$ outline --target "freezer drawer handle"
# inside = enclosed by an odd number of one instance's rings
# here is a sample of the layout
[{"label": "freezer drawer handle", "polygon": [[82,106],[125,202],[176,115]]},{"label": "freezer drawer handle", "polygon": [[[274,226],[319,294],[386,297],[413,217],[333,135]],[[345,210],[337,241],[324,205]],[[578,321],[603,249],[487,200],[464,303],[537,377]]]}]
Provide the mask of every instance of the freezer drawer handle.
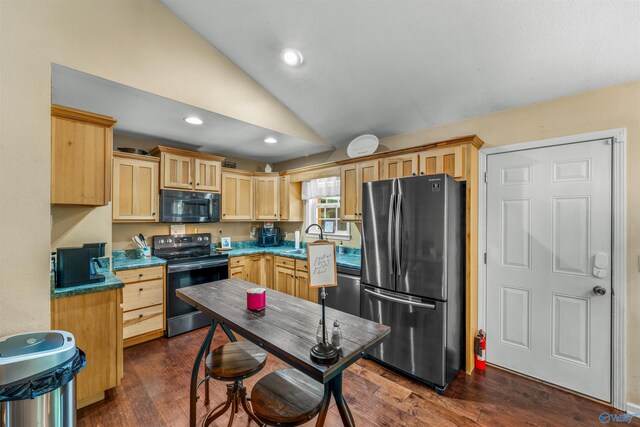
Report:
[{"label": "freezer drawer handle", "polygon": [[437,308],[434,304],[424,303],[420,303],[398,298],[393,297],[379,293],[366,289],[364,289],[365,292],[375,297],[382,299],[393,301],[399,303],[413,306],[426,308],[434,310]]}]

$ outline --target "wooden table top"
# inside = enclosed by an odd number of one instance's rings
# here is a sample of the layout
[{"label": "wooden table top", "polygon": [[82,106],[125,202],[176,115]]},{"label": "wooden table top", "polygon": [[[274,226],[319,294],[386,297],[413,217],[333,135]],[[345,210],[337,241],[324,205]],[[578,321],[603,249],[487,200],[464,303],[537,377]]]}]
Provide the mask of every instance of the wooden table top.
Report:
[{"label": "wooden table top", "polygon": [[222,322],[241,335],[307,375],[324,384],[347,367],[362,357],[364,352],[372,347],[390,333],[390,327],[370,321],[330,308],[326,308],[327,330],[330,335],[336,318],[340,323],[343,336],[342,351],[338,361],[332,365],[322,365],[314,363],[310,357],[310,350],[316,343],[316,332],[321,316],[321,305],[273,290],[267,289],[267,308],[260,312],[254,312],[246,309],[246,289],[258,287],[258,285],[238,279],[227,279],[219,281],[183,288],[176,291],[178,297],[203,312]]}]

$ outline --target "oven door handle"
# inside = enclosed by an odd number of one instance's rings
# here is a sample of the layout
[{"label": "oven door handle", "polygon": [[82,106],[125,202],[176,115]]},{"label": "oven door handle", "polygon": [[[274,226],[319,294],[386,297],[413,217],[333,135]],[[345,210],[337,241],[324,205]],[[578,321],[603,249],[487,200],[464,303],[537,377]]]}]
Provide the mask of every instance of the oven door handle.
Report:
[{"label": "oven door handle", "polygon": [[203,269],[203,268],[220,267],[228,267],[228,260],[224,260],[203,261],[188,263],[183,263],[171,265],[167,265],[167,272],[168,274],[187,271]]}]

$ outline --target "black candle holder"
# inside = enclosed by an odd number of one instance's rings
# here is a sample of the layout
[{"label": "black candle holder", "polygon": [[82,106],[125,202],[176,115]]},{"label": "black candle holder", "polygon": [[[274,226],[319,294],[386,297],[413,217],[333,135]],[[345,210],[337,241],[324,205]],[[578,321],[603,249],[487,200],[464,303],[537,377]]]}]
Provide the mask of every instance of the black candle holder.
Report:
[{"label": "black candle holder", "polygon": [[327,336],[325,312],[325,299],[326,295],[325,290],[323,286],[320,296],[321,296],[322,310],[322,329],[323,341],[312,347],[310,353],[312,361],[321,364],[332,364],[338,361],[338,350],[331,343],[327,342]]}]

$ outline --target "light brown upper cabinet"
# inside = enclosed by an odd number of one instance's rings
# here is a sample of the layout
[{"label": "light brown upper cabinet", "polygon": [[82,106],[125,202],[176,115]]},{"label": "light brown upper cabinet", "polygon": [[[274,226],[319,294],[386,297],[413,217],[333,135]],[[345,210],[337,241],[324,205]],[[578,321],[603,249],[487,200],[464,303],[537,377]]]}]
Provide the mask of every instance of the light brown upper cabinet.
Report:
[{"label": "light brown upper cabinet", "polygon": [[253,220],[253,207],[254,195],[253,174],[249,172],[232,169],[223,169],[222,174],[222,221]]},{"label": "light brown upper cabinet", "polygon": [[163,174],[161,184],[163,188],[178,189],[193,189],[192,168],[192,160],[190,157],[169,153],[161,153]]},{"label": "light brown upper cabinet", "polygon": [[280,180],[279,190],[280,198],[280,221],[304,221],[304,204],[302,200],[302,182],[291,182],[291,177],[288,175],[279,176]]},{"label": "light brown upper cabinet", "polygon": [[188,190],[196,191],[221,192],[221,163],[224,158],[207,154],[185,150],[162,146],[158,146],[151,151],[152,155],[160,157],[161,172],[160,188],[165,189]]},{"label": "light brown upper cabinet", "polygon": [[419,153],[419,171],[420,175],[424,175],[441,173],[445,173],[457,179],[465,179],[465,146],[457,146],[438,148],[429,150]]},{"label": "light brown upper cabinet", "polygon": [[255,212],[254,219],[259,220],[272,221],[276,221],[280,218],[278,214],[280,206],[279,191],[278,191],[280,179],[278,173],[256,173],[254,178],[255,188]]},{"label": "light brown upper cabinet", "polygon": [[110,202],[111,189],[112,129],[117,121],[112,118],[56,105],[51,106],[51,204],[90,205],[95,206],[106,205]]},{"label": "light brown upper cabinet", "polygon": [[362,217],[362,184],[369,182],[379,180],[379,160],[372,160],[359,163],[355,163],[344,165],[340,169],[341,183],[340,206],[341,220],[348,221],[359,221]]},{"label": "light brown upper cabinet", "polygon": [[210,192],[221,192],[221,161],[216,161],[197,158],[194,159],[195,185],[195,189]]},{"label": "light brown upper cabinet", "polygon": [[402,155],[394,156],[383,159],[382,172],[382,179],[387,179],[400,178],[419,175],[419,154],[407,154]]},{"label": "light brown upper cabinet", "polygon": [[114,222],[132,221],[139,222],[158,222],[158,193],[159,171],[159,158],[119,152],[113,152],[113,172],[112,217]]}]

